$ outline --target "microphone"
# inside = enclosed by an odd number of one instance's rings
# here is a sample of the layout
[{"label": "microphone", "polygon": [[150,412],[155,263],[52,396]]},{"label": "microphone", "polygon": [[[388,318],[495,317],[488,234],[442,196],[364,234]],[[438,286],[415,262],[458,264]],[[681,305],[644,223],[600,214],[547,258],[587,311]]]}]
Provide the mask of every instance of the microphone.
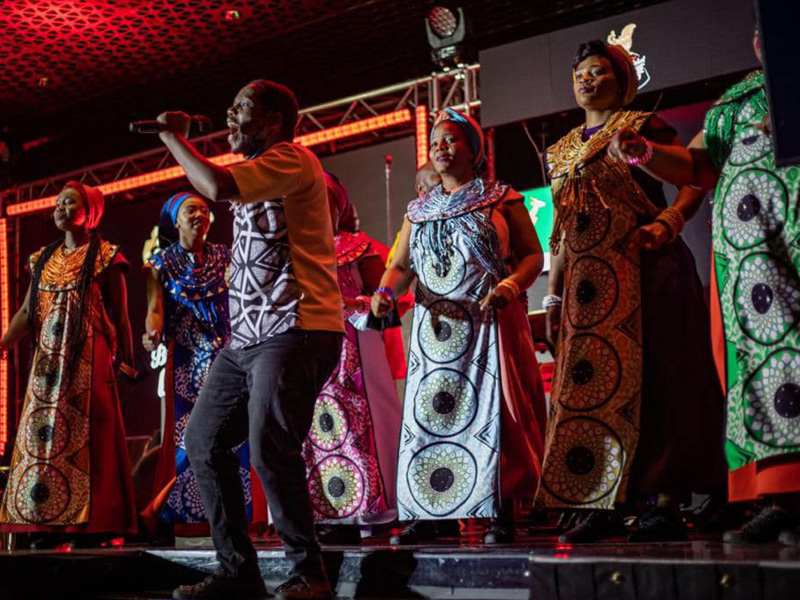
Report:
[{"label": "microphone", "polygon": [[[141,121],[130,122],[129,129],[130,133],[149,134],[156,134],[165,130],[165,125],[155,120],[145,120]],[[198,133],[206,133],[211,127],[212,122],[209,117],[202,115],[193,115],[189,117],[191,121],[196,126]]]},{"label": "microphone", "polygon": [[385,170],[385,203],[387,219],[387,242],[390,248],[394,241],[394,230],[392,220],[393,209],[392,204],[392,173],[393,157],[390,153],[384,156]]}]

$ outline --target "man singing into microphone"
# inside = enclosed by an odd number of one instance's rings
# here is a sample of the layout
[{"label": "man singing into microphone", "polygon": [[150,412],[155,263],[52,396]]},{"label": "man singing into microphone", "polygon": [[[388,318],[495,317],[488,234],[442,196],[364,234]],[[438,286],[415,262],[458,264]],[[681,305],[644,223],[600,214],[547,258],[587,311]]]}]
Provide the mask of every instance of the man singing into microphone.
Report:
[{"label": "man singing into microphone", "polygon": [[263,485],[277,531],[294,566],[289,580],[276,590],[277,598],[328,598],[332,595],[316,538],[301,448],[311,424],[315,400],[339,358],[343,329],[342,301],[336,278],[334,243],[322,168],[316,157],[305,147],[292,143],[298,115],[298,103],[289,88],[264,80],[255,80],[242,89],[227,112],[231,151],[244,154],[244,162],[221,168],[203,157],[186,139],[191,118],[180,112],[162,113],[158,119],[165,127],[159,135],[200,194],[214,201],[226,201],[234,204],[235,216],[230,283],[231,338],[213,363],[186,429],[186,449],[209,520],[220,566],[216,572],[197,585],[178,587],[172,597],[179,600],[253,598],[267,595],[249,533],[237,460],[231,449],[249,436],[252,463]]}]

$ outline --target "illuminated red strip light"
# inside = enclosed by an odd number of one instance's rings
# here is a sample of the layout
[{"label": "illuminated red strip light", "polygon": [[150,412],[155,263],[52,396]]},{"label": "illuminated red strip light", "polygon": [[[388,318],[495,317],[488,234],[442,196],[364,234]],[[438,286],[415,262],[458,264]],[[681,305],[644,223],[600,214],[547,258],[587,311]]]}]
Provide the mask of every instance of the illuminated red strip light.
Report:
[{"label": "illuminated red strip light", "polygon": [[[316,145],[410,122],[413,118],[409,109],[403,109],[390,113],[376,116],[297,137],[294,141],[306,147]],[[178,178],[184,176],[184,170],[180,167],[176,166],[144,174],[119,180],[97,186],[104,194],[112,194]],[[9,274],[9,262],[7,238],[7,219],[0,218],[0,332],[4,333],[8,328],[10,320]],[[8,436],[8,408],[9,400],[8,361],[0,356],[0,453],[4,449]],[[57,194],[35,200],[11,205],[6,208],[7,217],[16,217],[49,209],[55,205]],[[221,166],[226,166],[241,161],[241,157],[232,153],[227,153],[210,158],[211,162]],[[419,112],[415,117],[419,123]]]},{"label": "illuminated red strip light", "polygon": [[411,110],[403,109],[397,111],[364,119],[343,125],[330,128],[300,136],[293,141],[305,146],[311,146],[352,136],[405,123],[412,122]]},{"label": "illuminated red strip light", "polygon": [[416,143],[417,163],[417,169],[422,168],[429,160],[428,110],[426,105],[418,105],[415,110]]},{"label": "illuminated red strip light", "polygon": [[[10,321],[10,298],[8,240],[7,219],[0,218],[0,334],[5,334],[9,327]],[[8,409],[10,400],[9,395],[9,363],[7,355],[0,355],[0,455],[3,455],[8,439]]]},{"label": "illuminated red strip light", "polygon": [[[410,122],[412,118],[410,110],[403,109],[394,112],[376,116],[300,136],[294,139],[295,143],[308,147]],[[179,165],[145,174],[118,180],[97,186],[100,191],[107,195],[135,189],[149,185],[179,178],[184,176],[184,171]],[[6,209],[7,216],[14,217],[50,209],[55,205],[57,194],[35,200],[9,205]],[[209,160],[217,165],[226,166],[241,161],[241,156],[230,153],[213,157]]]}]

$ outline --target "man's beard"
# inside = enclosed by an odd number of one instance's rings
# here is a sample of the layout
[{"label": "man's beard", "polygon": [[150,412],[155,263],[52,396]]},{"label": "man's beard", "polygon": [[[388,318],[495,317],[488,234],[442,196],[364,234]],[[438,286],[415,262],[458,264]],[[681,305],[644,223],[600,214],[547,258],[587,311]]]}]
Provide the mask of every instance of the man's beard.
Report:
[{"label": "man's beard", "polygon": [[254,136],[241,135],[241,141],[238,147],[235,151],[244,155],[245,157],[250,158],[258,155],[262,152],[265,145],[265,141]]}]

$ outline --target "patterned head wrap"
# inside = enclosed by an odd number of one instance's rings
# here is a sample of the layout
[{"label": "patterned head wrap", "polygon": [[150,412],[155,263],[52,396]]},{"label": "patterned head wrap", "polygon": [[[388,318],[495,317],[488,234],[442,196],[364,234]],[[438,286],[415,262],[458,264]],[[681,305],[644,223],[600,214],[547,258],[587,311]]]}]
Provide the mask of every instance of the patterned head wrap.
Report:
[{"label": "patterned head wrap", "polygon": [[104,211],[104,195],[100,190],[91,186],[75,181],[68,181],[63,189],[73,189],[81,195],[86,205],[87,219],[86,226],[88,230],[93,230],[98,227]]},{"label": "patterned head wrap", "polygon": [[324,175],[328,196],[330,208],[336,207],[339,215],[338,230],[353,233],[359,231],[359,220],[355,207],[350,199],[347,189],[337,176],[328,172],[324,172]]},{"label": "patterned head wrap", "polygon": [[637,73],[633,59],[629,52],[622,45],[607,45],[608,56],[612,63],[614,71],[618,78],[621,92],[622,107],[631,103],[637,95],[639,82]]},{"label": "patterned head wrap", "polygon": [[[587,44],[603,44],[606,53],[598,52],[586,55],[587,58],[593,54],[604,56],[612,63],[612,68],[616,79],[620,88],[620,96],[621,106],[626,106],[632,102],[637,94],[639,81],[638,76],[633,59],[629,52],[621,45],[612,45],[598,40],[595,42],[590,42]],[[575,63],[572,75],[575,82],[577,65]]]},{"label": "patterned head wrap", "polygon": [[165,238],[173,242],[178,240],[179,236],[178,232],[175,226],[180,208],[183,203],[190,198],[197,197],[196,195],[188,193],[180,193],[174,195],[167,200],[161,209],[159,229],[159,234]]},{"label": "patterned head wrap", "polygon": [[473,168],[478,169],[482,164],[484,160],[484,134],[482,129],[475,119],[469,116],[450,108],[446,108],[437,115],[431,133],[430,139],[432,140],[434,131],[439,124],[443,122],[448,121],[455,123],[465,134],[473,154]]}]

